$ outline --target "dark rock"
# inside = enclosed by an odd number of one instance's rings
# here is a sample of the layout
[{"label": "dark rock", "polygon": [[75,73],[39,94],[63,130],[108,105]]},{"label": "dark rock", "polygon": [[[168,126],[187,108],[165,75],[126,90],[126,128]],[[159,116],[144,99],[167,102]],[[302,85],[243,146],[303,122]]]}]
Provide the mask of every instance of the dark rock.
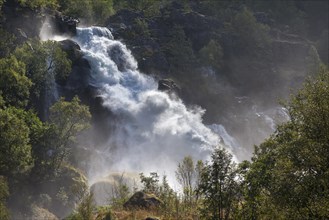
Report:
[{"label": "dark rock", "polygon": [[149,194],[139,191],[138,190],[125,204],[124,202],[124,207],[127,208],[148,208],[156,206],[158,206],[163,203],[162,202],[162,201],[154,195],[153,194]]},{"label": "dark rock", "polygon": [[23,7],[13,1],[5,1],[5,2],[2,8],[2,15],[1,22],[5,30],[15,35],[18,43],[24,42],[29,38],[39,38],[39,31],[46,17],[38,11]]},{"label": "dark rock", "polygon": [[180,89],[175,82],[171,79],[161,79],[160,81],[159,79],[158,86],[158,90],[161,91],[174,92],[178,92],[179,88]]},{"label": "dark rock", "polygon": [[148,217],[144,220],[161,220],[159,218],[155,217]]},{"label": "dark rock", "polygon": [[[72,62],[73,64],[78,61],[82,58],[83,54],[80,47],[77,43],[73,41],[68,39],[69,40],[64,40],[59,42],[62,50],[66,52],[68,57]],[[86,66],[88,65],[83,65]],[[89,63],[88,64],[89,66]],[[90,69],[90,66],[89,67]]]},{"label": "dark rock", "polygon": [[76,34],[76,28],[79,21],[77,18],[69,17],[71,16],[62,15],[61,13],[57,12],[55,15],[54,20],[56,32],[59,34],[65,34],[71,36],[77,35]]}]

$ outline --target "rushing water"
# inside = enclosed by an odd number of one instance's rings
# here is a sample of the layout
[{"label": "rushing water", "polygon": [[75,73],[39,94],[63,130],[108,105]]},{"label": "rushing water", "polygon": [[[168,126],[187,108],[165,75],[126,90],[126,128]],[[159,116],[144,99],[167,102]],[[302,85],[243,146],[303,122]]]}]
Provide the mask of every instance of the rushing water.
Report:
[{"label": "rushing water", "polygon": [[[120,119],[116,121],[115,131],[112,131],[107,144],[102,150],[101,155],[107,155],[111,162],[110,168],[106,165],[107,169],[126,171],[148,172],[155,171],[168,174],[174,172],[177,166],[177,162],[182,160],[185,156],[189,155],[196,159],[207,159],[215,146],[221,145],[221,138],[208,127],[202,123],[202,116],[205,111],[200,108],[187,108],[179,98],[174,98],[165,92],[158,91],[155,79],[138,71],[138,64],[125,45],[119,41],[113,39],[112,35],[108,29],[99,27],[90,27],[86,28],[78,28],[77,35],[74,40],[80,45],[85,57],[90,63],[92,70],[90,78],[90,84],[98,88],[103,101],[103,106],[108,109]],[[92,172],[104,169],[96,167]],[[102,159],[97,158],[98,162]]]}]

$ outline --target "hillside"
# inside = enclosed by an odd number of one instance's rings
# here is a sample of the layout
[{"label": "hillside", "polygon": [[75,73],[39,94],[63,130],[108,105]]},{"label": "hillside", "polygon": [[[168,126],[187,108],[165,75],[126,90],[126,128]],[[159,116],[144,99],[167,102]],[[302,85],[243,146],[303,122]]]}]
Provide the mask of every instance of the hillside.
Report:
[{"label": "hillside", "polygon": [[152,215],[167,219],[328,219],[328,136],[327,132],[328,102],[328,1],[282,1],[142,0],[71,0],[0,0],[0,131],[0,219],[142,219]]}]

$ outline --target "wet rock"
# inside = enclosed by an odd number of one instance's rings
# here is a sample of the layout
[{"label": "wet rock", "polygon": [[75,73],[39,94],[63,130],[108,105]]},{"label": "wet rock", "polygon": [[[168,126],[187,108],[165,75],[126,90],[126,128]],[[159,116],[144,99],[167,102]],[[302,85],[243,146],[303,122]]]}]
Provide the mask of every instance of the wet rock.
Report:
[{"label": "wet rock", "polygon": [[160,91],[177,92],[178,92],[179,88],[175,82],[171,79],[161,79],[160,81],[159,79],[158,86],[158,90]]},{"label": "wet rock", "polygon": [[79,21],[77,18],[69,17],[71,16],[62,15],[61,13],[57,12],[54,18],[55,22],[56,33],[57,31],[60,35],[61,34],[72,36],[76,35],[76,28]]},{"label": "wet rock", "polygon": [[141,191],[137,191],[125,204],[124,202],[124,207],[127,208],[148,208],[156,206],[158,206],[163,203],[162,202],[162,201],[154,195],[152,194],[145,193]]},{"label": "wet rock", "polygon": [[68,57],[73,63],[77,61],[81,58],[82,58],[83,54],[79,45],[75,42],[71,40],[67,39],[59,42],[62,50],[63,50],[67,53]]}]

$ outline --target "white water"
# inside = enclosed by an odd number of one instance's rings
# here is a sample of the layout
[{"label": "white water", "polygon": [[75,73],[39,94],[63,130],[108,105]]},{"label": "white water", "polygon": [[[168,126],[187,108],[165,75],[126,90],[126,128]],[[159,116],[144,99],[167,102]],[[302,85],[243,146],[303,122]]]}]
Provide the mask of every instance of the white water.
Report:
[{"label": "white water", "polygon": [[108,29],[97,27],[88,28],[78,28],[75,40],[80,46],[92,68],[92,74],[90,78],[90,84],[99,88],[100,94],[104,101],[103,105],[116,115],[119,119],[115,126],[115,131],[110,133],[108,142],[92,163],[89,177],[94,180],[107,174],[111,171],[149,172],[154,171],[161,175],[165,173],[174,178],[173,172],[176,170],[178,162],[188,155],[196,159],[208,159],[214,147],[221,145],[220,137],[202,123],[203,110],[199,108],[188,109],[181,100],[177,98],[173,99],[166,93],[157,90],[157,82],[151,77],[138,72],[137,63],[125,45],[114,39]]}]

